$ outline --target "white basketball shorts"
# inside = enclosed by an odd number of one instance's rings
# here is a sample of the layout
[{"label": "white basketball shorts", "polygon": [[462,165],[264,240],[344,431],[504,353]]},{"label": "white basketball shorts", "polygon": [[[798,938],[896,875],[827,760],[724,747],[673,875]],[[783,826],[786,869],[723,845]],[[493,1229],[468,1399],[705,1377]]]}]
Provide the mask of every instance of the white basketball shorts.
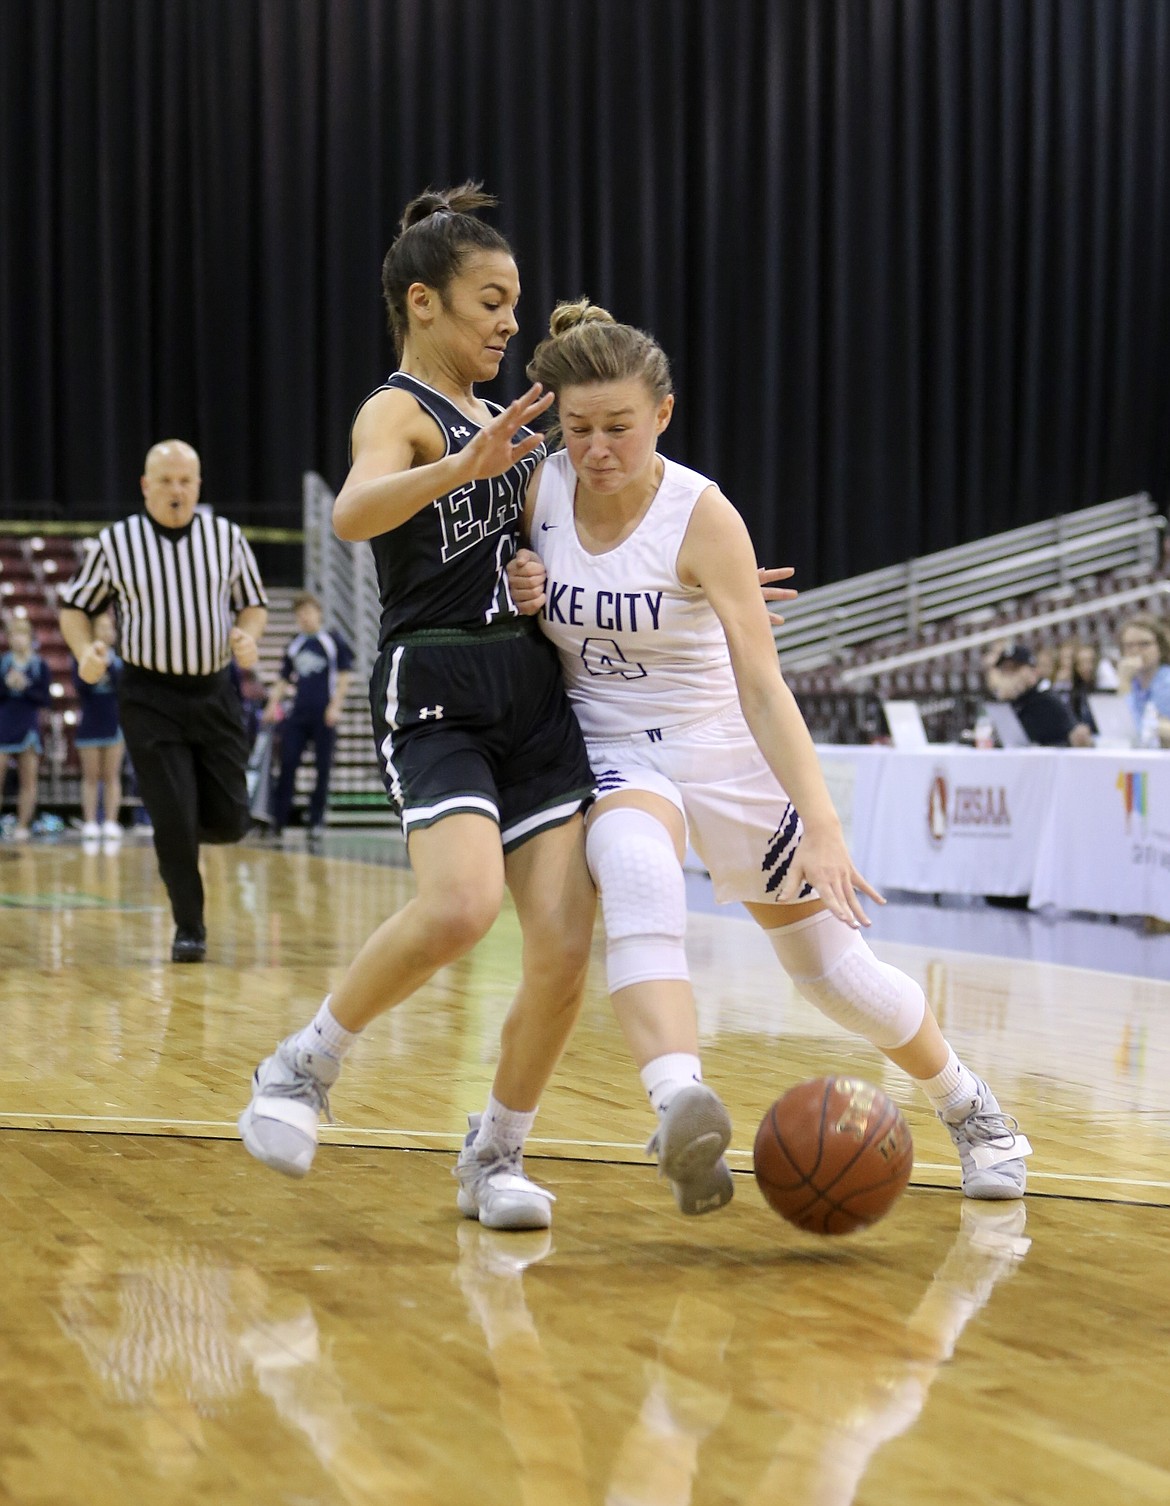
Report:
[{"label": "white basketball shorts", "polygon": [[[778,903],[777,894],[791,866],[803,829],[795,808],[763,757],[736,703],[707,718],[675,728],[654,729],[612,740],[586,739],[599,799],[622,790],[640,790],[667,798],[680,810],[686,823],[688,839],[712,876],[715,898],[720,902]],[[815,898],[815,891],[806,884],[790,903]]]}]

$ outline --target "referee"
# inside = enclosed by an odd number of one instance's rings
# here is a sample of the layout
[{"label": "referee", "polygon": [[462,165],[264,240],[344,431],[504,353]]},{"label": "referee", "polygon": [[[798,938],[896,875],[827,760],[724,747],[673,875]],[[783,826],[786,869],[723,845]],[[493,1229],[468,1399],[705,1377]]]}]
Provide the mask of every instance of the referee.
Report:
[{"label": "referee", "polygon": [[170,898],[176,929],[171,953],[174,962],[201,962],[205,954],[204,893],[198,865],[199,843],[237,842],[249,828],[245,770],[249,752],[239,702],[227,666],[232,657],[241,668],[253,667],[267,618],[267,599],[251,549],[237,524],[196,510],[201,488],[201,460],[189,443],[171,439],[156,444],[148,451],[141,483],[146,511],[106,526],[90,544],[82,569],[60,592],[60,628],[85,682],[96,683],[105,672],[108,649],[95,637],[91,619],[112,603],[118,614],[124,671],[119,691],[120,722],[144,803],[152,821],[159,869]]}]

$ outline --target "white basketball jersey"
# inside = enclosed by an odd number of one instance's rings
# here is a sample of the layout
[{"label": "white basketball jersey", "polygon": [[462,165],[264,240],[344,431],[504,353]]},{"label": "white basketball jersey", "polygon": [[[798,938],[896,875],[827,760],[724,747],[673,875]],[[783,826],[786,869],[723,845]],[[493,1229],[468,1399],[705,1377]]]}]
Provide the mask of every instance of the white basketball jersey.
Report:
[{"label": "white basketball jersey", "polygon": [[543,560],[548,576],[540,626],[559,651],[570,700],[586,738],[603,740],[697,721],[737,701],[737,689],[722,625],[700,589],[684,585],[677,574],[677,559],[696,501],[713,482],[663,456],[665,470],[659,490],[635,531],[615,548],[595,556],[579,543],[572,506],[577,481],[566,451],[558,451],[544,462],[532,525],[531,546]]}]

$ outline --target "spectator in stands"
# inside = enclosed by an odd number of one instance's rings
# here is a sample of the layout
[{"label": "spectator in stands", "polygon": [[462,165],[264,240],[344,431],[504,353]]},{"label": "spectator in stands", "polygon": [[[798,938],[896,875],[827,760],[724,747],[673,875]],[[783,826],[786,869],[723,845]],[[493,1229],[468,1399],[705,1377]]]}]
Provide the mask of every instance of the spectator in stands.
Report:
[{"label": "spectator in stands", "polygon": [[43,748],[39,728],[40,709],[49,703],[49,675],[45,663],[34,650],[31,625],[27,618],[13,616],[7,625],[8,649],[0,657],[0,797],[3,791],[10,756],[16,756],[19,773],[19,785],[16,824],[12,831],[12,840],[20,842],[28,840],[36,802],[39,761]]},{"label": "spectator in stands", "polygon": [[1092,714],[1089,698],[1093,694],[1116,691],[1118,683],[1118,675],[1115,666],[1102,653],[1096,644],[1069,638],[1060,645],[1052,687],[1066,703],[1076,722],[1087,725],[1095,735],[1099,730]]},{"label": "spectator in stands", "polygon": [[1162,620],[1149,614],[1138,614],[1124,623],[1119,636],[1121,656],[1118,663],[1119,694],[1127,696],[1133,713],[1135,730],[1143,746],[1170,747],[1170,630]]},{"label": "spectator in stands", "polygon": [[321,604],[315,596],[305,591],[294,598],[294,610],[299,631],[286,648],[279,679],[270,692],[264,720],[271,723],[281,719],[281,704],[291,697],[280,727],[281,766],[274,805],[274,831],[277,836],[288,823],[293,803],[296,773],[308,741],[313,741],[317,780],[309,804],[307,821],[309,837],[319,836],[323,829],[336,733],[351,680],[352,650],[340,633],[324,630]]},{"label": "spectator in stands", "polygon": [[1104,656],[1098,646],[1093,643],[1083,642],[1078,644],[1074,660],[1074,669],[1077,680],[1095,692],[1113,692],[1118,689],[1119,677],[1117,669],[1113,662]]},{"label": "spectator in stands", "polygon": [[[75,741],[80,757],[82,776],[82,837],[85,842],[103,838],[108,842],[119,842],[124,834],[118,818],[121,802],[121,770],[124,754],[124,744],[119,722],[117,693],[123,670],[122,660],[115,650],[116,626],[112,613],[107,611],[94,619],[94,635],[108,647],[105,672],[98,681],[90,683],[81,678],[75,665],[73,675],[81,710]],[[98,811],[104,784],[103,821],[99,824]]]},{"label": "spectator in stands", "polygon": [[1077,721],[1061,697],[1053,690],[1039,688],[1040,672],[1031,650],[1021,643],[1003,649],[987,674],[988,686],[997,699],[1009,701],[1030,741],[1043,746],[1091,746],[1092,736],[1089,726]]},{"label": "spectator in stands", "polygon": [[1056,676],[1057,652],[1051,645],[1042,645],[1035,650],[1034,660],[1037,671],[1037,685],[1040,690],[1046,691],[1051,689]]}]

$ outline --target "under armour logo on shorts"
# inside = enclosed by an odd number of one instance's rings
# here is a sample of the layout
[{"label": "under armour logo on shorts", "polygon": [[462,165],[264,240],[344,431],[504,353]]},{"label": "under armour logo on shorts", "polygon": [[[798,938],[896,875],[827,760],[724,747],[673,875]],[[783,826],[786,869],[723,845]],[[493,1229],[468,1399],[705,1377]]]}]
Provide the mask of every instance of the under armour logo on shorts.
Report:
[{"label": "under armour logo on shorts", "polygon": [[430,719],[443,719],[444,709],[442,705],[437,705],[432,707],[426,707],[420,708],[418,715],[420,721]]}]

